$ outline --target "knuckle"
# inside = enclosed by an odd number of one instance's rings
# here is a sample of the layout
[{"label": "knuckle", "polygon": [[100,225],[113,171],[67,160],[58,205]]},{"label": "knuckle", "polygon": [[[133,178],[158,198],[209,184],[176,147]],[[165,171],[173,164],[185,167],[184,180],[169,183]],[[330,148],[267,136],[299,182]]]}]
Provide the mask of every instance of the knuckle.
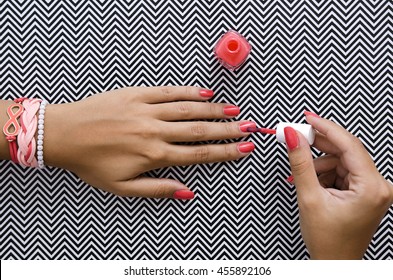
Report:
[{"label": "knuckle", "polygon": [[197,147],[195,152],[194,155],[196,162],[208,162],[210,154],[208,147],[204,146],[200,146],[202,147]]},{"label": "knuckle", "polygon": [[224,154],[226,158],[227,159],[231,159],[236,157],[236,154],[232,146],[230,145],[224,145]]},{"label": "knuckle", "polygon": [[357,137],[351,134],[350,134],[346,140],[344,145],[343,152],[355,151],[357,150],[364,149],[364,146],[361,140]]},{"label": "knuckle", "polygon": [[152,162],[160,162],[164,161],[166,157],[166,153],[163,150],[159,149],[146,149],[144,155]]},{"label": "knuckle", "polygon": [[155,137],[159,135],[162,135],[162,130],[163,130],[161,126],[159,125],[151,125],[153,126],[149,126],[148,129],[145,129],[150,131],[149,135],[150,137],[154,136]]},{"label": "knuckle", "polygon": [[161,90],[161,94],[165,96],[166,97],[170,98],[173,94],[173,91],[171,87],[161,87],[160,90]]},{"label": "knuckle", "polygon": [[354,135],[353,134],[349,134],[347,140],[348,144],[352,145],[350,146],[359,145],[363,145],[360,139]]},{"label": "knuckle", "polygon": [[180,113],[183,117],[187,117],[191,115],[191,104],[186,102],[180,102],[177,104],[177,108],[176,108],[179,114]]},{"label": "knuckle", "polygon": [[191,135],[198,139],[204,138],[205,135],[206,137],[207,131],[207,127],[201,123],[198,123],[191,126]]},{"label": "knuckle", "polygon": [[189,98],[191,98],[193,96],[194,88],[195,87],[190,86],[186,86],[185,89],[185,95]]},{"label": "knuckle", "polygon": [[145,137],[146,138],[150,139],[155,138],[160,135],[162,134],[162,127],[159,125],[151,125],[147,127],[144,129],[143,134]]},{"label": "knuckle", "polygon": [[390,187],[384,182],[383,181],[383,186],[379,188],[378,187],[378,192],[376,193],[374,201],[375,201],[377,207],[378,207],[391,204],[391,194]]},{"label": "knuckle", "polygon": [[220,110],[218,106],[216,105],[218,104],[211,103],[207,103],[208,107],[209,113],[211,116],[218,116],[223,114],[219,114],[219,110]]},{"label": "knuckle", "polygon": [[162,134],[162,130],[161,126],[157,125],[140,124],[140,126],[136,127],[137,126],[131,124],[130,127],[134,127],[133,128],[130,132],[131,134],[142,138],[143,140],[150,141],[158,136]]},{"label": "knuckle", "polygon": [[385,188],[381,191],[379,199],[381,205],[391,204],[389,203],[391,202],[390,191],[388,189]]},{"label": "knuckle", "polygon": [[151,153],[150,157],[152,161],[157,162],[161,162],[165,160],[166,156],[166,155],[163,151],[159,150],[157,152],[157,150],[152,153]]},{"label": "knuckle", "polygon": [[119,98],[119,105],[122,107],[126,105],[134,104],[137,100],[138,99],[138,95],[136,94],[131,94],[125,91],[122,91],[118,94],[121,95],[121,98]]},{"label": "knuckle", "polygon": [[233,122],[227,122],[229,123],[225,123],[225,130],[228,135],[234,135],[239,134],[238,124]]},{"label": "knuckle", "polygon": [[[133,106],[136,102],[138,105],[142,104],[141,100],[141,96],[143,96],[137,91],[132,91],[128,88],[122,88],[120,89],[119,89],[100,94],[96,95],[94,95],[98,97],[103,99],[102,100],[103,104],[112,108],[116,108],[116,110],[119,110],[127,112],[128,111],[130,106]],[[110,95],[113,98],[105,98]],[[85,99],[89,101],[89,98]]]},{"label": "knuckle", "polygon": [[157,182],[153,187],[152,193],[152,197],[157,198],[161,198],[168,197],[168,193],[166,187],[165,189],[165,185],[161,182]]},{"label": "knuckle", "polygon": [[291,169],[293,174],[300,175],[300,176],[304,174],[308,169],[312,168],[312,166],[311,162],[305,159],[295,158],[295,159],[291,161]]}]

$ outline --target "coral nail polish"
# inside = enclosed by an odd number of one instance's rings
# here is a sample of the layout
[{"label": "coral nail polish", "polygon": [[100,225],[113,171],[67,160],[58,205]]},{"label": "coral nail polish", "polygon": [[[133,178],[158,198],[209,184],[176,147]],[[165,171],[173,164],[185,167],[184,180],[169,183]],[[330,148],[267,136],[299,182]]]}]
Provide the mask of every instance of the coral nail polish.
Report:
[{"label": "coral nail polish", "polygon": [[239,68],[246,60],[251,50],[251,46],[248,42],[245,37],[233,30],[230,30],[224,34],[219,40],[216,45],[214,49],[214,53],[217,58],[224,67],[230,70],[235,70]]},{"label": "coral nail polish", "polygon": [[304,113],[305,116],[312,116],[318,118],[322,118],[320,116],[315,113],[308,111],[305,110]]},{"label": "coral nail polish", "polygon": [[207,89],[200,89],[199,92],[200,96],[204,97],[208,97],[209,98],[213,97],[214,93],[213,90]]},{"label": "coral nail polish", "polygon": [[229,106],[225,106],[223,110],[224,114],[230,116],[236,116],[240,114],[240,108],[236,106],[230,105]]},{"label": "coral nail polish", "polygon": [[194,192],[187,190],[178,190],[174,192],[173,197],[175,199],[180,199],[189,200],[194,198]]},{"label": "coral nail polish", "polygon": [[255,145],[251,142],[244,142],[246,143],[242,143],[238,144],[238,150],[242,153],[248,153],[252,152],[255,148]]},{"label": "coral nail polish", "polygon": [[291,175],[286,179],[288,183],[293,184],[294,183],[294,179],[293,175]]},{"label": "coral nail polish", "polygon": [[299,139],[296,130],[289,126],[285,127],[284,130],[285,139],[288,149],[291,151],[298,147],[299,143]]},{"label": "coral nail polish", "polygon": [[248,129],[249,128],[256,128],[256,123],[251,121],[246,121],[248,122],[244,122],[240,123],[239,127],[242,132],[249,132]]}]

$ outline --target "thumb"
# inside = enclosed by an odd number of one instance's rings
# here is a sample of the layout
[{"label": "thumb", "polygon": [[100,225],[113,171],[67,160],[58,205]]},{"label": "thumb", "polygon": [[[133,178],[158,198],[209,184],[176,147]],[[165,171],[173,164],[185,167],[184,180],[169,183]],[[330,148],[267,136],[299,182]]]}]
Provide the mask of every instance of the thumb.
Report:
[{"label": "thumb", "polygon": [[115,193],[124,196],[142,197],[153,198],[164,198],[185,199],[189,200],[194,198],[194,192],[190,191],[185,185],[175,180],[162,178],[161,179],[139,176],[139,177],[126,181],[117,182],[116,190],[119,190],[119,192],[115,191]]},{"label": "thumb", "polygon": [[291,127],[284,127],[285,140],[287,145],[288,155],[291,167],[291,171],[294,178],[294,183],[297,189],[298,195],[300,196],[305,194],[309,194],[315,191],[320,184],[315,170],[312,156],[309,144],[303,135],[295,130]]}]

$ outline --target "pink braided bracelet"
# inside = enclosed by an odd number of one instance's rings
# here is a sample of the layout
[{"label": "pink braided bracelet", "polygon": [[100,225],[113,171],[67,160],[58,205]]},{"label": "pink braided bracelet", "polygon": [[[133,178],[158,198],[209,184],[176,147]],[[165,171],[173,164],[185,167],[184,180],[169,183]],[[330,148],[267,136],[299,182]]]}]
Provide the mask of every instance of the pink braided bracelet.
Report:
[{"label": "pink braided bracelet", "polygon": [[36,144],[35,135],[37,128],[37,117],[36,115],[40,106],[41,100],[39,99],[25,99],[22,104],[25,109],[20,118],[21,129],[19,131],[18,138],[17,136],[18,148],[17,157],[20,164],[24,166],[34,167],[38,167],[37,160],[35,156],[36,152]]}]

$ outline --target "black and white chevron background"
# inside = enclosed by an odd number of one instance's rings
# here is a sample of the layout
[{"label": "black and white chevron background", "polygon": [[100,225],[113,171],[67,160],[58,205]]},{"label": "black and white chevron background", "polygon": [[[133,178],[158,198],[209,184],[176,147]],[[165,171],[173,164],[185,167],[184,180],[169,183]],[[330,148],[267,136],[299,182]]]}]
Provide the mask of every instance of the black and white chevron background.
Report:
[{"label": "black and white chevron background", "polygon": [[[129,1],[0,1],[0,93],[2,100],[23,96],[41,96],[53,103],[76,101],[96,93],[126,86],[197,85],[215,89],[215,102],[232,102],[243,109],[239,119],[250,119],[262,126],[273,126],[280,120],[304,122],[303,110],[307,109],[334,120],[362,139],[383,175],[393,180],[393,156],[392,37],[393,1]],[[0,161],[0,259],[308,259],[308,254],[300,235],[295,190],[284,181],[290,173],[284,146],[277,144],[273,137],[252,134],[251,139],[258,149],[248,158],[232,162],[160,169],[149,173],[155,176],[176,178],[188,184],[197,193],[193,202],[161,199],[120,198],[88,186],[67,171],[51,168],[41,170],[24,169],[8,162]],[[212,54],[214,43],[227,29],[235,29],[247,37],[253,48],[249,61],[234,74],[222,68]],[[366,259],[393,259],[393,207],[381,224],[365,256]]]}]

